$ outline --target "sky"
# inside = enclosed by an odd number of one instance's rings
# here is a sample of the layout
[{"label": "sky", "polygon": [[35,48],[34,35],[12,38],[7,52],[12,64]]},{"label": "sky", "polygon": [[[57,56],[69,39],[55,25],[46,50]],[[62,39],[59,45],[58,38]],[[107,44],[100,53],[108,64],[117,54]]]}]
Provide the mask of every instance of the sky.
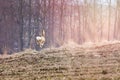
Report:
[{"label": "sky", "polygon": [[[99,4],[103,3],[101,4],[105,5],[108,5],[110,0],[96,0],[98,3]],[[78,5],[78,1],[79,1],[79,4],[84,3],[84,0],[77,0],[72,0],[72,2],[77,2]],[[111,0],[111,5],[115,5],[116,4],[116,0]],[[86,0],[89,2],[93,2],[94,0]]]},{"label": "sky", "polygon": [[[108,5],[108,4],[110,0],[101,0],[102,2],[102,4],[107,5]],[[111,5],[115,5],[116,4],[116,0],[111,0]]]}]

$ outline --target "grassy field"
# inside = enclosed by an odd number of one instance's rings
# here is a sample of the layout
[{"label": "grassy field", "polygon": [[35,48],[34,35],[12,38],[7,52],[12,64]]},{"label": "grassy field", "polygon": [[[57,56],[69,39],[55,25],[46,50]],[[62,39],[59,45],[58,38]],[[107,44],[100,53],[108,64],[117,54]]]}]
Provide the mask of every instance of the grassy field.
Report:
[{"label": "grassy field", "polygon": [[40,50],[42,51],[37,51],[29,49],[26,50],[22,52],[17,53],[12,55],[8,55],[0,56],[0,80],[120,80],[120,43],[114,43],[112,44],[97,45],[89,46],[85,46],[67,47],[55,48]]}]

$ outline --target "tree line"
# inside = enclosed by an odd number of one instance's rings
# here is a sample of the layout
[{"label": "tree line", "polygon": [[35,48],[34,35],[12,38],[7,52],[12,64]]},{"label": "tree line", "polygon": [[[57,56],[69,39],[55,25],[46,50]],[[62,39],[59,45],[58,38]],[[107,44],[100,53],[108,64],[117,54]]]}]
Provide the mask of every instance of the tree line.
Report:
[{"label": "tree line", "polygon": [[0,0],[0,53],[1,53],[5,50],[6,50],[11,53],[12,52],[16,52],[21,51],[27,48],[38,49],[40,49],[39,48],[36,43],[35,37],[39,35],[43,29],[45,30],[46,34],[46,41],[44,47],[44,48],[49,47],[57,47],[61,46],[70,41],[72,41],[79,44],[82,44],[89,41],[94,42],[100,42],[104,40],[110,41],[113,40],[120,40],[119,30],[120,30],[119,24],[120,18],[120,5],[120,1],[118,0]]}]

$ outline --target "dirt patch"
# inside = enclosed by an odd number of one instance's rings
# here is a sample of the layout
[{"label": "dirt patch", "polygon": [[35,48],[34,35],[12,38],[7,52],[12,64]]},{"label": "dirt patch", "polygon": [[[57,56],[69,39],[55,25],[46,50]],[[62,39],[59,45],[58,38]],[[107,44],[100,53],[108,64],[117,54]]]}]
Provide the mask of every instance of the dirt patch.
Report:
[{"label": "dirt patch", "polygon": [[120,44],[118,43],[112,43],[114,44],[95,45],[88,47],[82,46],[70,47],[66,47],[56,48],[46,49],[39,51],[31,50],[29,49],[19,53],[17,53],[13,55],[6,55],[2,57],[1,55],[0,60],[0,79],[3,80],[3,79],[8,80],[120,80],[120,76],[119,78],[120,72]]}]

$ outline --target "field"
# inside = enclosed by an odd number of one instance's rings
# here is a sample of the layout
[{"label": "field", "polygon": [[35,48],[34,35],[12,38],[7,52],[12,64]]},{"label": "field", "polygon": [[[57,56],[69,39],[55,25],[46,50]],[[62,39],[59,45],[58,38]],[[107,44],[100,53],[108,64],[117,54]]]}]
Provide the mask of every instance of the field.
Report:
[{"label": "field", "polygon": [[115,42],[115,43],[96,44],[79,46],[68,46],[57,48],[50,48],[39,51],[28,49],[22,52],[16,53],[12,55],[1,55],[0,58],[0,80],[120,80],[120,44],[119,42]]}]

